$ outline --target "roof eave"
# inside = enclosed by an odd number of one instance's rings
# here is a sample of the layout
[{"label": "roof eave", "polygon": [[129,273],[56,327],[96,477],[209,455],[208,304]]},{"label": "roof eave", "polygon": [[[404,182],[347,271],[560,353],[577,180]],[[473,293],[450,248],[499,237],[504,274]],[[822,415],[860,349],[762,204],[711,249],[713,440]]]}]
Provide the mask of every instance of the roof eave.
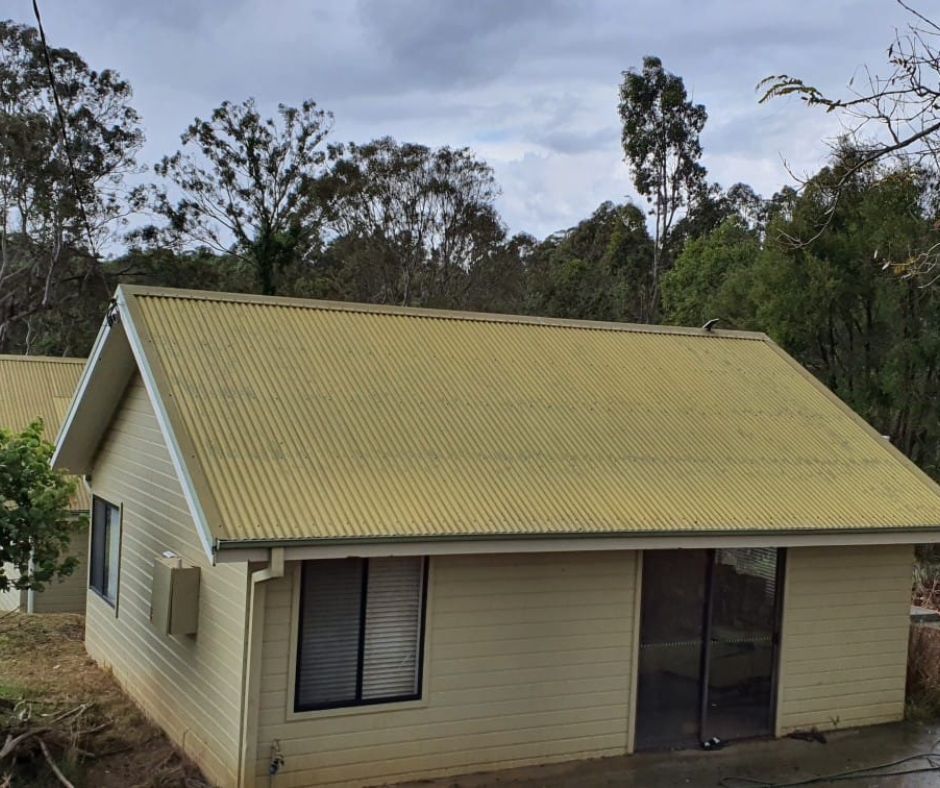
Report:
[{"label": "roof eave", "polygon": [[659,531],[639,532],[417,536],[411,537],[346,537],[273,540],[220,540],[216,542],[216,560],[220,562],[264,560],[270,549],[285,548],[289,560],[374,555],[548,552],[669,549],[680,548],[769,546],[784,547],[940,543],[940,523],[934,525],[843,528],[748,529],[712,531]]}]

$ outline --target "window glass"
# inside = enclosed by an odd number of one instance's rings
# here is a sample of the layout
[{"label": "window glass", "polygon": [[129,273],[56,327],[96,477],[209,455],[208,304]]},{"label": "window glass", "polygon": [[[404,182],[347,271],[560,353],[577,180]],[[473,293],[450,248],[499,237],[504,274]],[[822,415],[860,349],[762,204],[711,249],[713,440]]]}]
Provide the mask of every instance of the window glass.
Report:
[{"label": "window glass", "polygon": [[362,677],[362,696],[364,700],[377,698],[414,695],[417,691],[419,660],[416,646],[419,640],[422,603],[422,567],[420,561],[409,558],[382,558],[371,560],[369,566],[369,580],[365,622]]},{"label": "window glass", "polygon": [[113,606],[116,602],[118,591],[121,531],[121,517],[119,508],[96,496],[93,500],[92,514],[91,551],[89,573],[89,586]]},{"label": "window glass", "polygon": [[418,698],[420,693],[421,650],[425,585],[424,561],[419,557],[309,561],[303,565],[295,706],[299,710],[339,707]]}]

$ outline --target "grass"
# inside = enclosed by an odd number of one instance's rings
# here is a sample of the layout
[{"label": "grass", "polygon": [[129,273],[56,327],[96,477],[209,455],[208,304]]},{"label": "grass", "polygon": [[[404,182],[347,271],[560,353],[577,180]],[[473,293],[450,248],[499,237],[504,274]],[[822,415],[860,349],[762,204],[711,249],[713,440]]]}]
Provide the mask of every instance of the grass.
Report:
[{"label": "grass", "polygon": [[[79,788],[164,788],[168,786],[206,786],[200,774],[122,692],[115,681],[86,655],[83,642],[84,626],[83,616],[60,614],[27,615],[10,613],[0,615],[0,748],[9,736],[15,736],[32,728],[51,727],[52,731],[42,737],[54,761],[67,779]],[[62,788],[43,757],[37,737],[32,737],[0,763],[0,788],[6,784]],[[63,718],[56,716],[72,711]]]}]

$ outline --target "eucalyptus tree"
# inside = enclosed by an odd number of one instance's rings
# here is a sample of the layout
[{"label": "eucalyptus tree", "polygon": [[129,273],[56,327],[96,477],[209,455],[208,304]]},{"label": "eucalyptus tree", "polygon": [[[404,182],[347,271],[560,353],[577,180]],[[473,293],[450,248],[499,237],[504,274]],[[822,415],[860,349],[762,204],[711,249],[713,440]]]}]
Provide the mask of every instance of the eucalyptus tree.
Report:
[{"label": "eucalyptus tree", "polygon": [[56,351],[69,350],[69,325],[48,319],[51,311],[63,309],[93,286],[102,289],[101,252],[121,229],[128,213],[123,177],[134,169],[136,155],[143,141],[138,115],[130,104],[131,86],[112,70],[93,71],[76,52],[63,48],[45,48],[37,29],[7,21],[0,23],[0,350],[28,351],[36,347]]},{"label": "eucalyptus tree", "polygon": [[281,277],[290,266],[314,262],[321,248],[325,212],[316,185],[324,173],[329,151],[324,143],[332,127],[332,114],[321,109],[310,99],[297,107],[278,105],[276,117],[264,118],[251,97],[240,103],[224,102],[205,120],[196,117],[181,136],[182,149],[162,159],[153,170],[164,182],[141,189],[137,195],[140,206],[148,208],[164,221],[133,233],[133,240],[180,250],[203,247],[224,255],[234,255],[251,271],[262,294],[275,294],[282,284]]},{"label": "eucalyptus tree", "polygon": [[354,294],[360,300],[407,305],[458,305],[465,302],[467,291],[476,285],[483,268],[491,267],[499,253],[505,252],[506,232],[493,204],[498,192],[492,169],[466,148],[431,148],[386,137],[364,144],[350,143],[331,171],[327,189],[332,207],[333,251],[343,256]]},{"label": "eucalyptus tree", "polygon": [[649,202],[654,220],[654,242],[651,266],[649,308],[643,319],[651,322],[658,317],[661,273],[669,266],[673,227],[676,221],[704,187],[706,170],[700,163],[702,152],[699,136],[707,119],[705,107],[690,100],[682,78],[667,71],[658,57],[646,56],[641,70],[631,69],[624,72],[620,90],[619,111],[622,123],[622,144],[637,192]]}]

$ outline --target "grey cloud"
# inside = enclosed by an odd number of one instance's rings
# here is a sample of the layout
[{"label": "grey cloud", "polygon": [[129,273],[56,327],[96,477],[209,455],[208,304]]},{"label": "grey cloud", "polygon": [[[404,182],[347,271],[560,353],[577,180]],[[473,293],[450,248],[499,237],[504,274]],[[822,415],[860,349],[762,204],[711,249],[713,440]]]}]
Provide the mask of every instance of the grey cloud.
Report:
[{"label": "grey cloud", "polygon": [[[727,184],[744,180],[766,193],[790,180],[781,157],[800,171],[816,167],[827,150],[820,138],[837,132],[832,120],[792,102],[757,103],[756,82],[770,73],[789,72],[804,76],[828,90],[840,90],[861,63],[881,64],[895,24],[904,24],[905,14],[889,0],[829,0],[825,3],[795,3],[791,0],[742,3],[737,0],[381,0],[236,0],[164,0],[151,2],[41,0],[47,31],[53,44],[75,48],[96,68],[115,67],[132,83],[149,139],[141,159],[148,164],[176,148],[180,132],[195,115],[205,115],[222,100],[254,96],[264,109],[310,97],[336,113],[335,138],[363,140],[385,135],[436,145],[471,146],[493,164],[504,191],[499,204],[510,227],[541,235],[576,223],[605,199],[621,200],[632,191],[621,154],[616,104],[620,73],[650,53],[662,56],[667,68],[682,75],[696,100],[705,103],[711,116],[702,140],[711,176]],[[8,0],[3,11],[28,24],[32,18],[29,0]]]},{"label": "grey cloud", "polygon": [[361,0],[358,4],[359,16],[379,55],[386,59],[386,74],[407,79],[411,85],[457,87],[477,84],[500,75],[512,67],[539,31],[562,20],[571,13],[571,7],[556,0],[478,0],[474,2],[441,2],[437,0],[401,0],[395,3],[384,0]]}]

